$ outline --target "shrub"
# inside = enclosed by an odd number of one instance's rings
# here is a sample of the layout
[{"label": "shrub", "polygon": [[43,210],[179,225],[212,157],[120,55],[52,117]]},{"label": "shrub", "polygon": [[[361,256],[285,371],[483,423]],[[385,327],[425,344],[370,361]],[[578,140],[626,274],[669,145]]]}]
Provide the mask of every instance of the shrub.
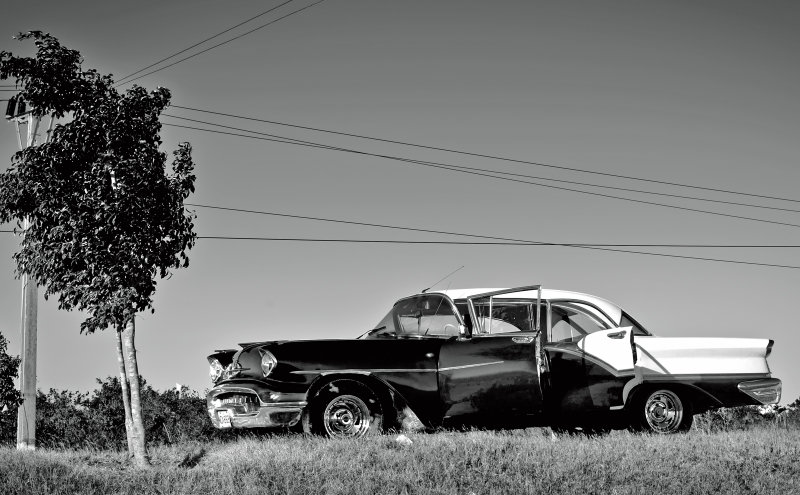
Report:
[{"label": "shrub", "polygon": [[[103,380],[97,379],[98,388],[90,393],[51,390],[46,393],[39,391],[37,399],[37,445],[41,447],[68,448],[85,448],[121,450],[126,448],[125,417],[121,395],[119,378],[108,377]],[[147,442],[151,446],[237,437],[248,432],[220,432],[213,427],[207,415],[205,397],[185,387],[158,392],[141,379],[142,387],[143,420]]]},{"label": "shrub", "polygon": [[18,375],[18,370],[20,362],[20,358],[8,355],[7,352],[7,341],[4,336],[0,332],[0,444],[10,443],[14,443],[16,438],[16,419],[17,407],[22,401],[21,395],[15,386],[14,380]]}]

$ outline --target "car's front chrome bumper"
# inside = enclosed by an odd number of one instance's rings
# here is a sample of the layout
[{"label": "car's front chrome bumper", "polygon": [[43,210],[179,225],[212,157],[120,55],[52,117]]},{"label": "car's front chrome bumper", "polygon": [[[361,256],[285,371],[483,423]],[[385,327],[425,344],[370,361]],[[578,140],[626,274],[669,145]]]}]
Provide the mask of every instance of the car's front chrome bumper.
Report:
[{"label": "car's front chrome bumper", "polygon": [[774,378],[766,378],[755,380],[745,381],[738,384],[738,389],[750,397],[756,400],[762,404],[774,404],[780,401],[782,389],[782,384],[781,380]]},{"label": "car's front chrome bumper", "polygon": [[[306,403],[304,394],[288,394],[275,392],[255,387],[251,387],[240,385],[227,385],[223,384],[210,390],[207,396],[207,408],[211,421],[216,428],[233,428],[290,427],[296,425],[300,421]],[[230,418],[230,425],[225,424],[220,418],[220,412],[226,412]]]}]

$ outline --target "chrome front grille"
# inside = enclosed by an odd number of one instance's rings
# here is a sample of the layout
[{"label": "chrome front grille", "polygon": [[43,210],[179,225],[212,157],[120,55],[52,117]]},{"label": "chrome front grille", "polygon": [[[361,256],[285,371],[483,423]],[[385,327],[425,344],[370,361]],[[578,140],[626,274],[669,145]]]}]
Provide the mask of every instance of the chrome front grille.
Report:
[{"label": "chrome front grille", "polygon": [[245,414],[257,412],[260,407],[260,401],[257,395],[246,393],[230,393],[226,394],[222,394],[216,397],[212,404],[216,408],[224,408],[232,411],[236,414]]}]

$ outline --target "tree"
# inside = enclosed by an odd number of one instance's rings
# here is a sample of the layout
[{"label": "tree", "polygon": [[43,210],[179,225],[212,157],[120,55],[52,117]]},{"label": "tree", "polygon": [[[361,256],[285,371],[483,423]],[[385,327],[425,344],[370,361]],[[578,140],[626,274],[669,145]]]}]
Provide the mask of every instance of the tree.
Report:
[{"label": "tree", "polygon": [[170,104],[170,91],[160,87],[150,93],[137,85],[120,94],[111,76],[82,68],[82,55],[61,45],[55,37],[37,30],[16,36],[20,40],[33,39],[36,46],[36,57],[17,57],[6,51],[0,52],[0,79],[14,78],[24,100],[32,107],[34,117],[49,115],[66,121],[57,125],[45,143],[14,153],[11,167],[0,176],[0,221],[16,221],[18,233],[22,219],[29,218],[30,226],[24,230],[20,249],[14,256],[18,274],[28,273],[44,287],[44,297],[57,296],[60,309],[84,311],[89,314],[79,330],[88,334],[110,327],[115,329],[129,449],[137,465],[147,465],[138,368],[135,345],[135,314],[151,309],[157,276],[163,278],[176,268],[189,266],[187,252],[196,243],[192,213],[185,209],[183,202],[195,188],[190,144],[182,142],[173,153],[172,173],[165,172],[167,156],[161,149],[159,114]]},{"label": "tree", "polygon": [[18,406],[22,401],[22,398],[14,383],[14,379],[18,376],[18,371],[20,362],[20,358],[8,355],[7,352],[7,341],[4,336],[0,333],[0,444],[10,442],[15,432],[14,423],[15,414]]}]

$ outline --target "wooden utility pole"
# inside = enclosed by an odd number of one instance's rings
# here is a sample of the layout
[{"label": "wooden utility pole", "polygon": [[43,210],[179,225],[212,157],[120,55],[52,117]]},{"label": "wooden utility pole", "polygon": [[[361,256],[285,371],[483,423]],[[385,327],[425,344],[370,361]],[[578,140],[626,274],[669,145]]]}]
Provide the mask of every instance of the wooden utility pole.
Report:
[{"label": "wooden utility pole", "polygon": [[[36,383],[37,333],[38,293],[36,281],[29,274],[25,273],[21,275],[22,287],[22,305],[21,328],[22,337],[21,358],[20,388],[23,401],[18,410],[17,427],[17,449],[35,449],[36,441]],[[30,225],[30,220],[26,219],[23,224],[23,228],[27,229]],[[31,139],[29,134],[29,144]]]},{"label": "wooden utility pole", "polygon": [[[18,409],[17,428],[17,449],[35,449],[36,441],[36,376],[38,292],[36,280],[27,273],[23,273],[21,277],[22,286],[21,337],[21,355],[20,388],[23,401]],[[21,149],[35,145],[40,119],[32,114],[31,109],[26,112],[23,104],[15,98],[10,102],[6,117],[15,122]],[[27,134],[24,147],[20,126],[27,121]],[[30,221],[27,217],[23,223],[23,229],[27,230],[30,226]]]}]

